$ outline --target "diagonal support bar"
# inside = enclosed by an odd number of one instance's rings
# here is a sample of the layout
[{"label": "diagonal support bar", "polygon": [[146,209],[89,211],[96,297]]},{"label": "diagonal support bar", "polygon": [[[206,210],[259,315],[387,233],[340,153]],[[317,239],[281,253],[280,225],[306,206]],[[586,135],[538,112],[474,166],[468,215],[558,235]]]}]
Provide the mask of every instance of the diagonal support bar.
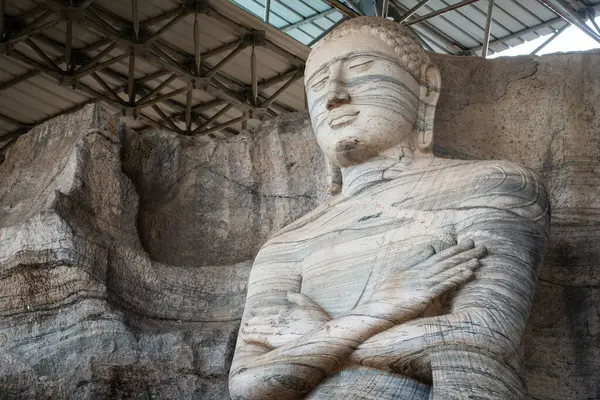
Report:
[{"label": "diagonal support bar", "polygon": [[483,42],[482,55],[483,58],[487,58],[488,52],[492,26],[493,22],[494,0],[488,0],[489,4],[488,3],[488,8],[486,20],[486,25],[484,38]]},{"label": "diagonal support bar", "polygon": [[37,44],[30,39],[26,39],[25,42],[31,49],[33,49],[36,54],[45,62],[47,66],[59,73],[63,72],[61,68],[40,48]]},{"label": "diagonal support bar", "polygon": [[293,75],[290,79],[261,104],[261,107],[269,107],[273,102],[279,95],[293,84],[301,77],[301,73],[298,73]]},{"label": "diagonal support bar", "polygon": [[202,135],[208,135],[208,134],[216,132],[220,130],[225,129],[236,124],[244,121],[248,119],[248,116],[244,115],[241,116],[233,119],[216,126],[207,129],[201,132]]},{"label": "diagonal support bar", "polygon": [[305,25],[312,23],[318,19],[327,17],[333,14],[338,10],[333,8],[328,10],[314,14],[306,18],[294,23],[278,28],[284,32],[288,32],[294,29],[299,28]]},{"label": "diagonal support bar", "polygon": [[410,26],[430,19],[435,17],[446,13],[463,7],[474,3],[480,0],[465,0],[450,6],[448,6],[425,15],[414,19],[404,24],[406,26]]},{"label": "diagonal support bar", "polygon": [[227,63],[234,57],[246,48],[249,44],[245,41],[243,41],[231,52],[218,63],[209,70],[205,75],[205,77],[211,78]]},{"label": "diagonal support bar", "polygon": [[398,23],[402,24],[410,18],[422,8],[430,2],[430,0],[422,0],[402,16]]},{"label": "diagonal support bar", "polygon": [[220,117],[230,110],[233,106],[232,104],[227,104],[220,110],[202,124],[197,127],[193,132],[193,134],[201,133]]},{"label": "diagonal support bar", "polygon": [[92,78],[105,90],[107,94],[111,96],[115,101],[119,102],[123,105],[125,105],[125,103],[117,94],[98,74],[94,72],[94,73],[91,74]]},{"label": "diagonal support bar", "polygon": [[577,27],[589,36],[596,41],[600,43],[600,35],[598,34],[586,24],[584,20],[576,13],[566,1],[562,0],[538,0],[542,3],[556,14],[564,19],[571,24]]},{"label": "diagonal support bar", "polygon": [[533,51],[529,54],[531,55],[535,55],[548,45],[561,34],[569,27],[572,25],[570,23],[566,23],[563,27],[558,30],[549,38],[545,41]]}]

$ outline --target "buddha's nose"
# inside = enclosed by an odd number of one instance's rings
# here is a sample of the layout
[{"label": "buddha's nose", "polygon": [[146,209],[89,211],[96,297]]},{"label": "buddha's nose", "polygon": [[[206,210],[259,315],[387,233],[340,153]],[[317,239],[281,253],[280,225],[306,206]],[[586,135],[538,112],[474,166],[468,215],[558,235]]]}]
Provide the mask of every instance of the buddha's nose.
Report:
[{"label": "buddha's nose", "polygon": [[328,110],[338,107],[343,104],[347,104],[351,102],[351,98],[346,88],[346,85],[344,81],[338,77],[331,77],[329,83],[327,97],[327,104],[326,106]]}]

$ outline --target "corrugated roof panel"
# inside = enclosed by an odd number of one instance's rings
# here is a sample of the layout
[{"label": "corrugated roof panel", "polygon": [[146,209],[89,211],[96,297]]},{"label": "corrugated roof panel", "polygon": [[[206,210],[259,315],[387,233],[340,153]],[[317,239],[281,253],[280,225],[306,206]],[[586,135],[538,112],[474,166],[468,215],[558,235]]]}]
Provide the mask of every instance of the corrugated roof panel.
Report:
[{"label": "corrugated roof panel", "polygon": [[[427,22],[432,24],[437,29],[447,36],[453,39],[453,41],[459,44],[464,48],[474,47],[478,45],[483,35],[480,31],[480,27],[460,13],[453,12],[438,16]],[[446,2],[440,1],[432,1],[426,6],[421,9],[420,15],[424,15],[430,13],[447,6]],[[418,3],[418,1],[408,0],[402,2],[407,8],[411,8]]]},{"label": "corrugated roof panel", "polygon": [[[318,19],[294,29],[288,31],[288,34],[304,44],[308,44],[315,38],[319,36],[342,18],[342,14],[323,1],[319,0],[301,1],[303,0],[288,0],[284,1],[271,1],[271,10],[269,23],[279,28],[298,22],[324,12],[333,10],[331,13]],[[247,10],[258,17],[262,19],[264,15],[264,1],[260,0],[232,0],[232,2]]]}]

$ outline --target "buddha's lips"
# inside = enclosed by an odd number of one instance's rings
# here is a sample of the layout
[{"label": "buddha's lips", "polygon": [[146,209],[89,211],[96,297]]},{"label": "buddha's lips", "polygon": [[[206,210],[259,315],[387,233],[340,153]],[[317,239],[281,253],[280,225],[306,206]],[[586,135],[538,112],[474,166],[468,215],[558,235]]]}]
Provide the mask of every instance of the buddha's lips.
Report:
[{"label": "buddha's lips", "polygon": [[361,111],[347,111],[340,113],[333,113],[328,119],[328,125],[333,128],[347,123],[353,120]]}]

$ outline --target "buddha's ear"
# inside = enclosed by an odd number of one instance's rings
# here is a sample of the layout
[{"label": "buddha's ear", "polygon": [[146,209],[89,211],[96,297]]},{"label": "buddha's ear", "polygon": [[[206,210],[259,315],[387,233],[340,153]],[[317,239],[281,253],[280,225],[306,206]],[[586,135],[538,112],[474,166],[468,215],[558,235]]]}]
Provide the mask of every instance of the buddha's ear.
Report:
[{"label": "buddha's ear", "polygon": [[440,70],[436,65],[429,63],[425,63],[421,69],[421,85],[420,100],[430,106],[436,107],[439,97],[442,80]]},{"label": "buddha's ear", "polygon": [[417,151],[423,155],[433,155],[433,129],[436,106],[439,98],[441,85],[441,74],[438,67],[430,63],[425,63],[421,69],[421,76],[420,99],[417,123],[416,147]]},{"label": "buddha's ear", "polygon": [[332,162],[325,156],[327,179],[328,186],[327,191],[328,197],[337,196],[341,192],[342,186],[342,176],[340,167],[336,165]]}]

